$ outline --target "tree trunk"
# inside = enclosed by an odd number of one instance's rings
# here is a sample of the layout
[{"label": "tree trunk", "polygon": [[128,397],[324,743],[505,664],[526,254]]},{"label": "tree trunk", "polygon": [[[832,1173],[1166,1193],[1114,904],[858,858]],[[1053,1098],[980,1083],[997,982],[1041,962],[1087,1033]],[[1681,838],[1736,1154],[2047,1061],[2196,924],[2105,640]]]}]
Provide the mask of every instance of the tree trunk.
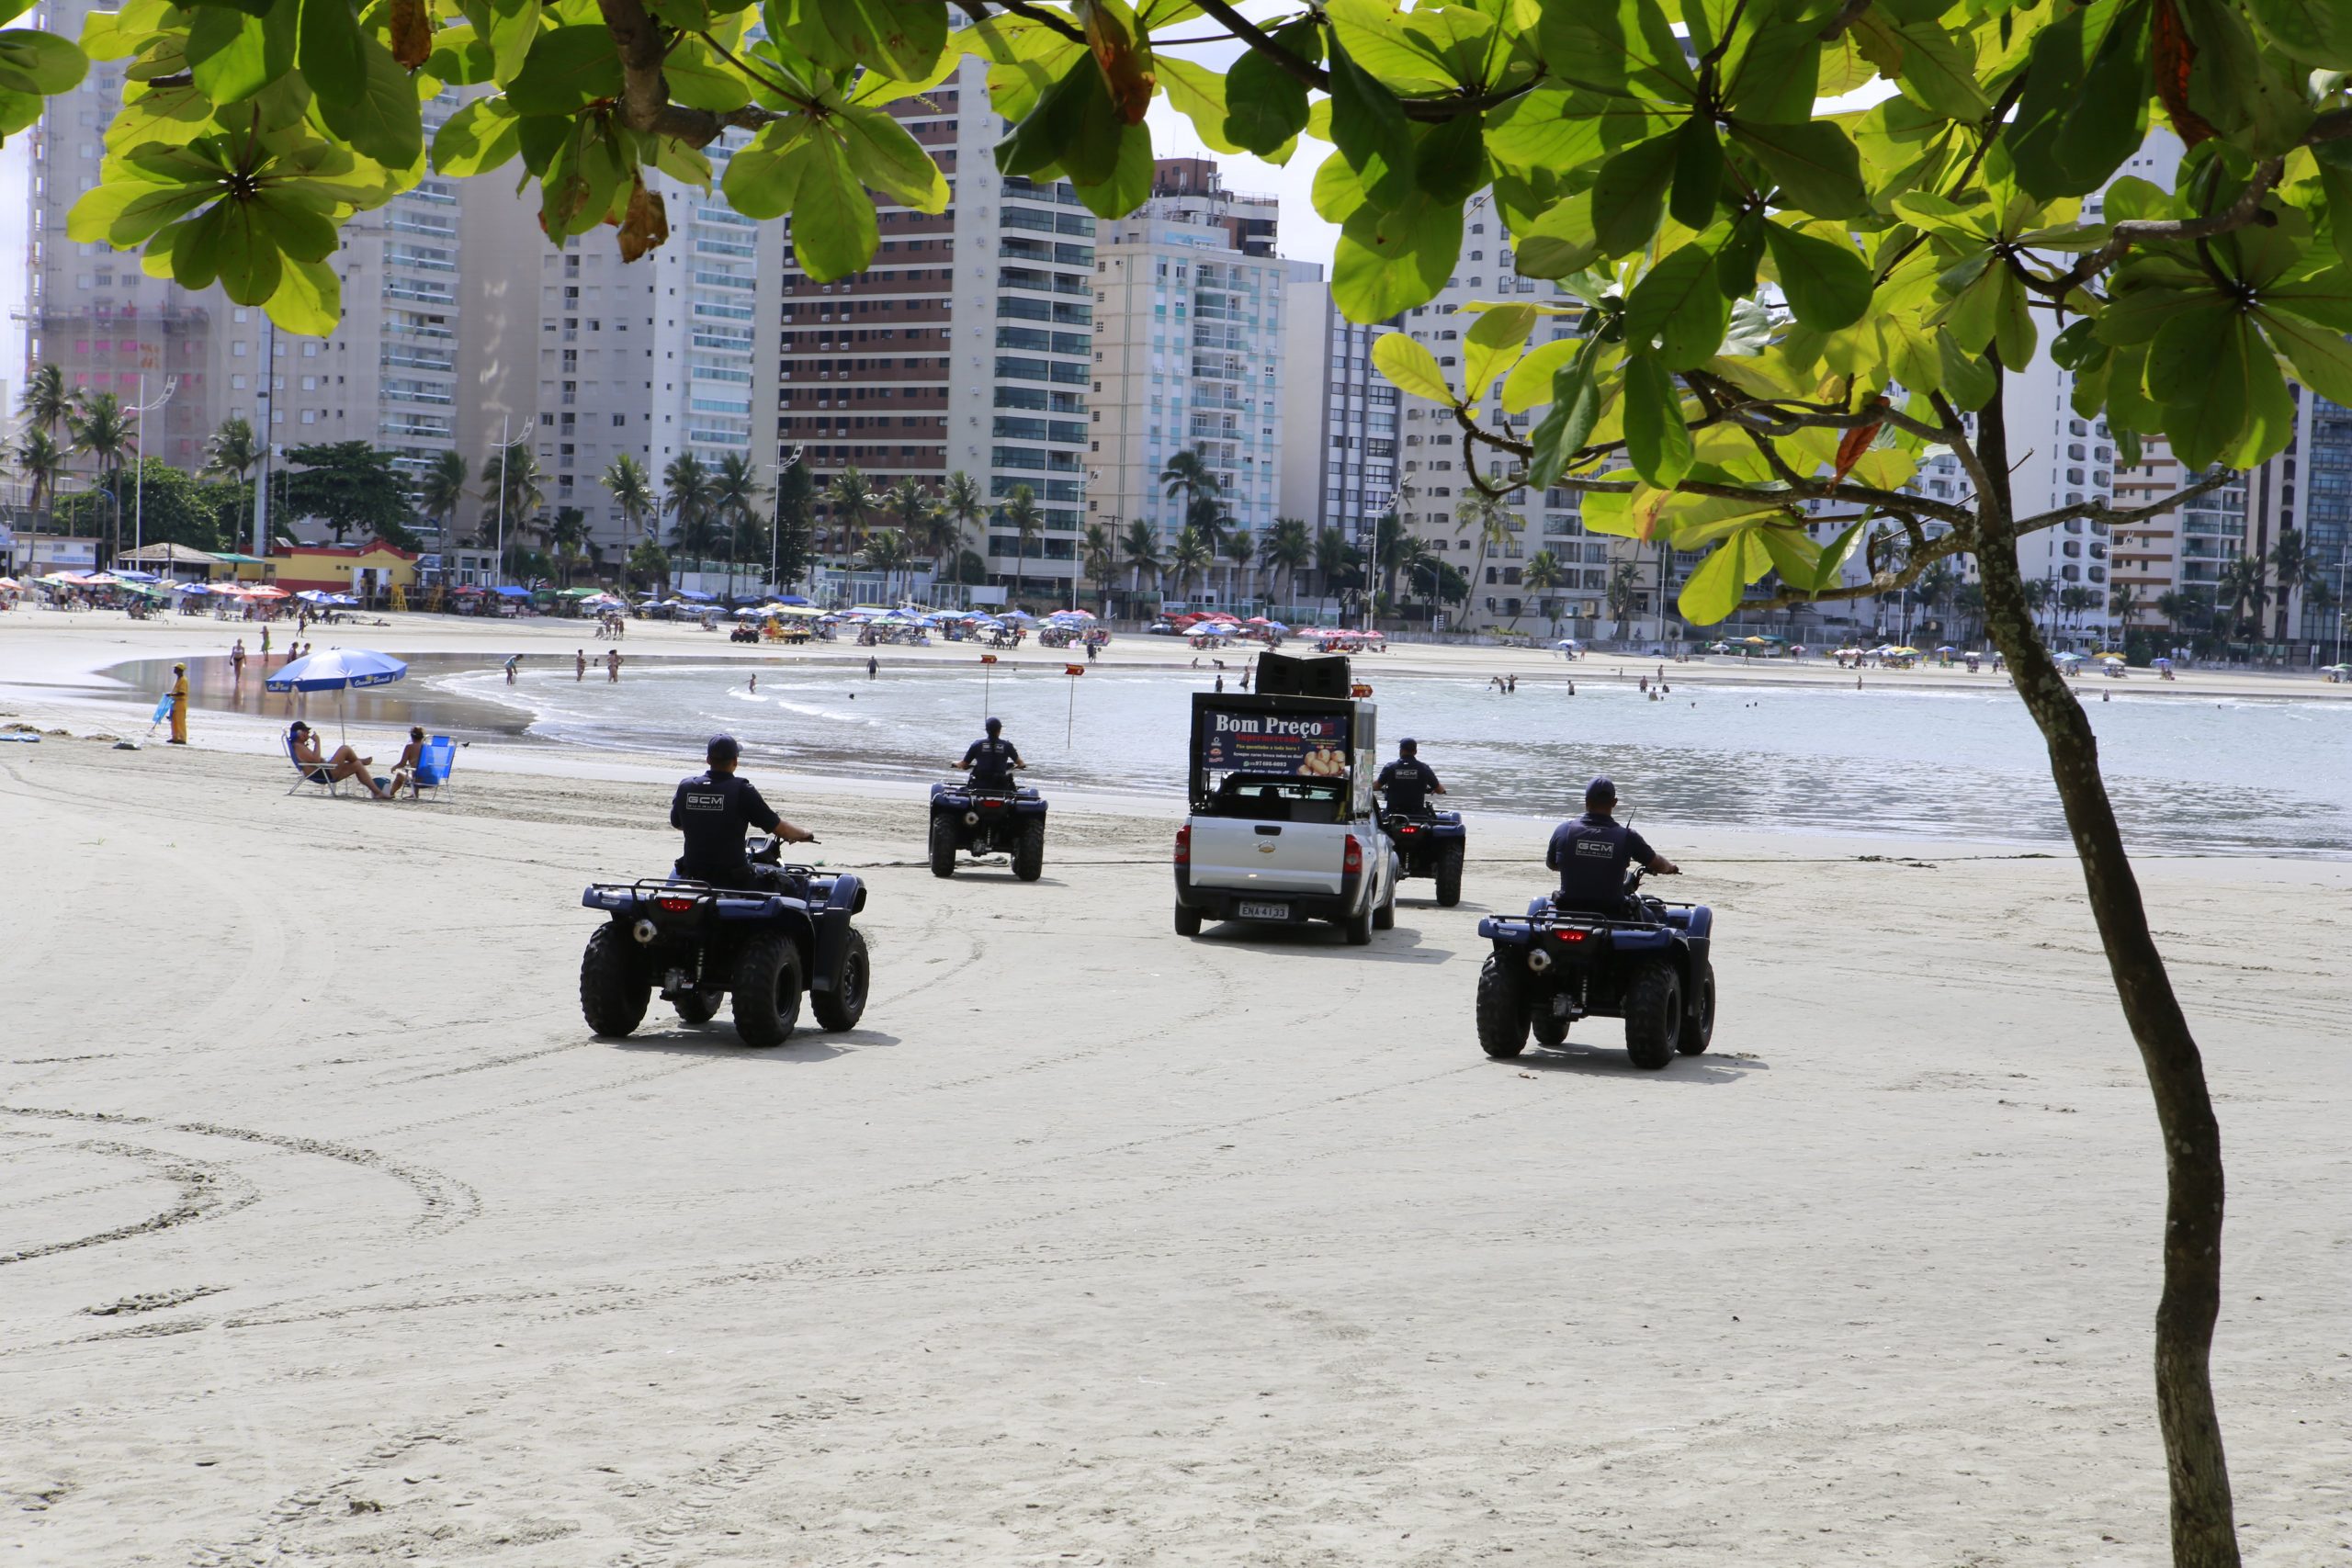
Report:
[{"label": "tree trunk", "polygon": [[2220,1303],[2224,1177],[2217,1124],[2198,1047],[2168,980],[2099,769],[2096,739],[2086,715],[2041,640],[2016,559],[2004,413],[1998,394],[1979,415],[1978,456],[1997,493],[1980,497],[1976,555],[1984,579],[1987,630],[2008,661],[2018,694],[2044,736],[2053,779],[2082,866],[2087,896],[2118,996],[2149,1080],[2166,1156],[2166,1208],[2163,1284],[2154,1321],[2154,1367],[2159,1424],[2167,1459],[2175,1568],[2235,1568],[2240,1562],[2226,1463],[2210,1375],[2210,1349]]}]

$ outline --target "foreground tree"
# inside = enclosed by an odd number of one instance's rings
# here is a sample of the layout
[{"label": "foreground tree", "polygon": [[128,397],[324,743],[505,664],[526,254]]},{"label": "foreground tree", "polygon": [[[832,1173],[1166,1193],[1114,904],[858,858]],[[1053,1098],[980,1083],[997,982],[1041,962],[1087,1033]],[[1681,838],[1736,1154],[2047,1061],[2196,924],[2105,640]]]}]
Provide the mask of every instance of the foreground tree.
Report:
[{"label": "foreground tree", "polygon": [[354,531],[407,549],[417,544],[412,528],[415,513],[406,479],[393,465],[392,455],[360,440],[295,446],[284,454],[290,469],[282,499],[293,515],[320,518],[340,544]]}]

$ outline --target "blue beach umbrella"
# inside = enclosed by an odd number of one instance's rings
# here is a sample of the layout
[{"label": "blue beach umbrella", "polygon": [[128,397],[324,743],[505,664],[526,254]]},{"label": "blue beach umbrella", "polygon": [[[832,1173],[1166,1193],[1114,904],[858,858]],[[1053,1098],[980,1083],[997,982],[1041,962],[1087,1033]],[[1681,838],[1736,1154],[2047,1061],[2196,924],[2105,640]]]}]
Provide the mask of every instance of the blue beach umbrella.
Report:
[{"label": "blue beach umbrella", "polygon": [[288,663],[266,681],[266,690],[278,693],[334,690],[338,693],[338,732],[345,728],[344,694],[352,688],[381,686],[404,679],[409,668],[405,662],[374,650],[333,649],[323,653],[310,655]]}]

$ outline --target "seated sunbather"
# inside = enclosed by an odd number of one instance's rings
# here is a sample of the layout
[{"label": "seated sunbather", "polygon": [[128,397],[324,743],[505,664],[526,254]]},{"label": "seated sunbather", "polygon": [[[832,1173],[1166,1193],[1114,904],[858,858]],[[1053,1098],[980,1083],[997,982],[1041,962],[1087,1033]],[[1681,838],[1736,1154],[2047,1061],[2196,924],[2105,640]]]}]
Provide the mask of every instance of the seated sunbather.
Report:
[{"label": "seated sunbather", "polygon": [[297,719],[290,728],[289,734],[296,761],[312,782],[322,784],[347,778],[358,778],[377,799],[390,799],[390,794],[379,784],[369,769],[373,758],[360,757],[346,743],[330,756],[322,756],[317,734],[304,722]]},{"label": "seated sunbather", "polygon": [[412,727],[408,743],[395,765],[390,781],[390,793],[394,797],[405,787],[411,788],[413,795],[415,778],[425,740],[425,733],[422,727]]}]

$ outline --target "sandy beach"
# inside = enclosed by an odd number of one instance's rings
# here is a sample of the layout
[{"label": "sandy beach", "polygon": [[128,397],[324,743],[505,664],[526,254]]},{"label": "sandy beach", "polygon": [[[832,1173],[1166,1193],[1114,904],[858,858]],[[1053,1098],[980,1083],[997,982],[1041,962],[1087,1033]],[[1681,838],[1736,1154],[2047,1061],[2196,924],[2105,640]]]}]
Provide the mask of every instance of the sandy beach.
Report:
[{"label": "sandy beach", "polygon": [[[911,787],[757,775],[826,863],[866,875],[876,987],[861,1028],[757,1052],[656,1010],[631,1041],[593,1039],[576,1005],[583,883],[666,866],[668,788],[689,761],[479,741],[449,798],[418,805],[287,796],[271,719],[205,715],[189,749],[88,739],[143,730],[153,693],[108,692],[90,672],[124,660],[222,651],[241,628],[23,611],[0,617],[0,720],[64,733],[0,748],[0,853],[8,868],[0,1003],[0,1564],[1658,1564],[2154,1565],[2166,1561],[2164,1479],[2148,1366],[2163,1198],[2154,1115],[2068,860],[1994,845],[1643,829],[1689,873],[1674,891],[1715,906],[1722,1018],[1711,1054],[1639,1074],[1607,1021],[1512,1063],[1483,1058],[1470,1025],[1478,918],[1541,887],[1542,822],[1477,816],[1462,908],[1408,883],[1396,930],[1356,950],[1329,931],[1170,933],[1168,842],[1181,803],[1058,795],[1042,882],[982,868],[941,884],[920,864],[921,803]],[[2147,857],[2145,893],[2212,1078],[2232,1175],[2227,1286],[2214,1372],[2248,1562],[2284,1566],[2352,1562],[2351,862]],[[568,658],[588,627],[396,619],[392,628],[319,628],[322,645]],[[1541,655],[1412,649],[1394,667],[1561,671]],[[2309,678],[2188,675],[2190,691],[2352,699]],[[735,656],[719,637],[669,627],[632,633],[624,653]],[[1713,661],[1675,680],[1853,678]],[[1187,666],[1192,653],[1127,637],[1106,657]]]}]

